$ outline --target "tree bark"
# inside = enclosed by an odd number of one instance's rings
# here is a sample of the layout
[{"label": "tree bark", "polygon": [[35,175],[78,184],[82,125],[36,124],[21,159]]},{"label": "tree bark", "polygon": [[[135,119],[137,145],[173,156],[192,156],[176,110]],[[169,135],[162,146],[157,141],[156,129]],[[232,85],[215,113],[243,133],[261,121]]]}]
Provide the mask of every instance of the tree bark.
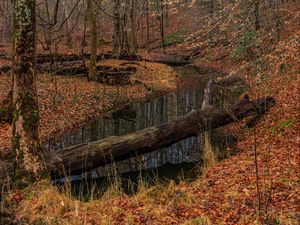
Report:
[{"label": "tree bark", "polygon": [[[14,0],[14,49],[13,72],[14,77],[13,82],[13,100],[15,111],[13,117],[13,152],[16,158],[15,164],[18,172],[19,169],[24,170],[34,177],[38,177],[39,174],[44,171],[45,167],[43,160],[42,151],[39,134],[39,113],[37,96],[37,92],[35,84],[36,77],[35,72],[35,10],[36,3],[35,0]],[[16,177],[21,176],[20,172],[19,174],[15,174]]]},{"label": "tree bark", "polygon": [[67,19],[66,23],[67,45],[70,48],[74,47],[73,46],[72,33],[70,32],[71,30],[70,18],[69,18],[70,16],[68,6],[66,0],[63,0],[62,2],[64,9],[64,19]]},{"label": "tree bark", "polygon": [[121,48],[120,44],[121,40],[119,39],[121,39],[120,34],[121,36],[120,23],[120,0],[114,0],[114,25],[113,42],[113,58],[119,58],[121,52]]},{"label": "tree bark", "polygon": [[[58,178],[68,175],[77,175],[106,164],[126,159],[130,157],[154,151],[161,148],[169,146],[179,141],[189,137],[198,135],[208,130],[220,127],[239,120],[250,115],[256,115],[264,112],[275,104],[275,100],[269,97],[251,102],[247,96],[235,104],[229,109],[207,109],[203,111],[192,111],[188,114],[169,123],[166,123],[159,126],[147,128],[137,132],[121,136],[106,138],[102,140],[86,144],[70,147],[63,150],[44,152],[45,160],[48,168],[51,172],[52,177]],[[11,172],[11,161],[0,162],[0,180],[4,180]]]},{"label": "tree bark", "polygon": [[255,0],[254,5],[254,9],[255,25],[255,29],[257,32],[260,28],[259,14],[259,10],[260,0]]},{"label": "tree bark", "polygon": [[91,51],[89,68],[88,79],[89,81],[95,80],[96,71],[97,53],[97,46],[98,48],[97,39],[97,30],[96,17],[93,0],[88,0],[87,3],[88,16],[89,20],[90,32],[90,47]]}]

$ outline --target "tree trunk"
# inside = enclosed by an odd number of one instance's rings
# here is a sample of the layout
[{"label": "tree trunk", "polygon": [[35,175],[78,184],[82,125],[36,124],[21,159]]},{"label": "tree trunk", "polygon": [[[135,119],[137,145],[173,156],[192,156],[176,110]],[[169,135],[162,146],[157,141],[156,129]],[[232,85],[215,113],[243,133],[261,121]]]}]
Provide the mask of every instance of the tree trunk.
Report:
[{"label": "tree trunk", "polygon": [[136,12],[137,8],[137,4],[138,4],[136,0],[131,0],[130,21],[131,19],[131,31],[132,43],[130,55],[136,55],[137,51],[137,45],[138,47],[137,38],[137,30],[138,25],[137,20],[137,14]]},{"label": "tree trunk", "polygon": [[254,4],[254,8],[255,24],[255,29],[257,32],[260,28],[259,14],[259,10],[260,0],[255,0]]},{"label": "tree trunk", "polygon": [[66,0],[63,0],[62,2],[64,9],[64,19],[67,19],[66,23],[66,27],[67,41],[67,45],[70,49],[71,48],[73,47],[72,34],[70,31],[71,31],[70,18],[69,18],[70,16],[68,6]]},{"label": "tree trunk", "polygon": [[[38,177],[39,174],[44,171],[45,167],[43,160],[39,134],[39,113],[36,88],[35,83],[36,78],[35,73],[35,7],[36,3],[35,0],[14,0],[14,33],[15,35],[13,71],[14,76],[13,87],[13,102],[15,106],[15,111],[13,117],[13,149],[16,159],[15,164],[17,167],[17,172],[20,169],[27,171],[30,176]],[[22,174],[15,174],[18,178]]]},{"label": "tree trunk", "polygon": [[149,25],[150,27],[149,20],[149,0],[146,0],[146,22],[147,26],[146,24],[147,30],[147,49],[149,54],[150,50],[149,52],[150,48],[149,50],[150,46],[150,34]]},{"label": "tree trunk", "polygon": [[160,33],[161,37],[162,45],[164,52],[165,53],[166,53],[165,48],[165,32],[164,21],[163,4],[163,0],[158,0],[157,3],[157,11],[159,15],[159,19]]},{"label": "tree trunk", "polygon": [[121,44],[120,35],[120,0],[114,0],[114,25],[113,42],[113,57],[115,58],[119,58],[121,51],[121,49],[120,42]]},{"label": "tree trunk", "polygon": [[96,69],[97,55],[97,29],[96,18],[93,0],[88,0],[87,3],[88,16],[89,20],[90,32],[90,44],[91,52],[89,68],[88,79],[89,81],[95,80]]}]

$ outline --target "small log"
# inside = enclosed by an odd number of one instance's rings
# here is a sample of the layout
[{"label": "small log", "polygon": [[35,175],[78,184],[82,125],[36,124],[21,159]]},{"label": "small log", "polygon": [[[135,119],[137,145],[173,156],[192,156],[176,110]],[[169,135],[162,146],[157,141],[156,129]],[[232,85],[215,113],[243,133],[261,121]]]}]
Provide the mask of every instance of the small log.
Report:
[{"label": "small log", "polygon": [[[36,62],[37,64],[50,63],[55,59],[56,62],[64,62],[69,61],[67,62],[74,61],[79,61],[84,59],[88,59],[90,58],[90,54],[86,53],[82,54],[67,54],[69,55],[61,54],[57,54],[53,55],[47,54],[41,54],[36,57]],[[132,60],[137,61],[141,60],[141,57],[137,55],[133,55],[121,54],[118,58],[118,59],[125,60]],[[98,54],[97,57],[97,61],[108,59],[112,59],[113,58],[113,54],[111,53],[104,53],[102,54]]]},{"label": "small log", "polygon": [[[63,150],[44,152],[44,159],[52,177],[56,178],[63,177],[67,175],[77,175],[106,164],[126,159],[130,157],[154,151],[161,148],[169,146],[188,137],[195,136],[208,130],[217,128],[239,120],[247,116],[260,114],[264,112],[275,104],[275,100],[271,97],[251,102],[247,96],[235,104],[229,109],[209,109],[202,111],[193,110],[190,113],[171,122],[154,127],[152,127],[126,135],[106,138],[95,142],[69,147]],[[4,180],[13,172],[12,167],[12,161],[0,162],[0,180]]]},{"label": "small log", "polygon": [[165,58],[150,60],[146,60],[144,61],[159,63],[166,64],[172,66],[181,66],[188,65],[192,63],[190,60],[183,58],[171,58],[167,57]]},{"label": "small log", "polygon": [[[101,65],[96,67],[97,78],[98,82],[114,85],[117,84],[130,84],[130,75],[135,73],[137,68],[133,67],[122,67],[116,68],[108,66],[103,66]],[[88,74],[88,70],[84,64],[81,62],[75,61],[73,62],[67,62],[69,63],[63,62],[65,63],[60,64],[54,68],[50,65],[49,64],[39,65],[38,68],[39,71],[42,72],[54,73],[58,75],[65,75],[69,76],[80,75],[86,75]]]}]

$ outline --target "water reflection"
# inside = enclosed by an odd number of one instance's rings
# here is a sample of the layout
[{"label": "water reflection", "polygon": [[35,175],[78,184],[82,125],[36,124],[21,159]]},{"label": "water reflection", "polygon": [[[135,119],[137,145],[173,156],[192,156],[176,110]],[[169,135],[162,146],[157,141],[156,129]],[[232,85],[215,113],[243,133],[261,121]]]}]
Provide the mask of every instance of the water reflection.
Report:
[{"label": "water reflection", "polygon": [[[173,120],[188,113],[193,109],[200,109],[203,98],[203,89],[206,84],[206,79],[200,76],[195,76],[192,83],[185,88],[177,90],[177,92],[168,94],[143,103],[137,103],[122,110],[116,111],[112,113],[108,116],[102,117],[83,126],[79,129],[66,134],[58,139],[48,141],[45,148],[52,149],[62,149],[69,146],[99,140],[106,137],[122,135]],[[201,160],[201,140],[197,137],[191,137],[174,144],[167,148],[165,148],[117,163],[113,166],[109,165],[94,170],[87,176],[98,177],[106,176],[114,173],[121,173],[157,167],[167,164],[176,164],[193,162]],[[198,75],[198,70],[189,70],[189,75]],[[186,72],[180,68],[177,73],[181,73],[180,70]]]}]

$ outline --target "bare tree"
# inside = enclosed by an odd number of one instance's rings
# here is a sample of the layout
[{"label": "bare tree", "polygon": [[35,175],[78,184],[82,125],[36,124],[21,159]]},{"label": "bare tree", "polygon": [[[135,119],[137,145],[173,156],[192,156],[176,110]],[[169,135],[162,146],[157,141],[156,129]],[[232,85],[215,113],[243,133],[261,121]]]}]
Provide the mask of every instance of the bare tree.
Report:
[{"label": "bare tree", "polygon": [[120,35],[121,35],[120,26],[120,0],[114,0],[114,25],[113,42],[113,56],[114,58],[118,58],[120,56],[121,48],[120,44],[121,40]]},{"label": "bare tree", "polygon": [[95,80],[96,67],[97,57],[97,46],[98,48],[97,41],[97,27],[95,9],[93,0],[87,0],[88,20],[89,20],[90,40],[90,44],[91,52],[89,68],[88,79],[91,80]]}]

